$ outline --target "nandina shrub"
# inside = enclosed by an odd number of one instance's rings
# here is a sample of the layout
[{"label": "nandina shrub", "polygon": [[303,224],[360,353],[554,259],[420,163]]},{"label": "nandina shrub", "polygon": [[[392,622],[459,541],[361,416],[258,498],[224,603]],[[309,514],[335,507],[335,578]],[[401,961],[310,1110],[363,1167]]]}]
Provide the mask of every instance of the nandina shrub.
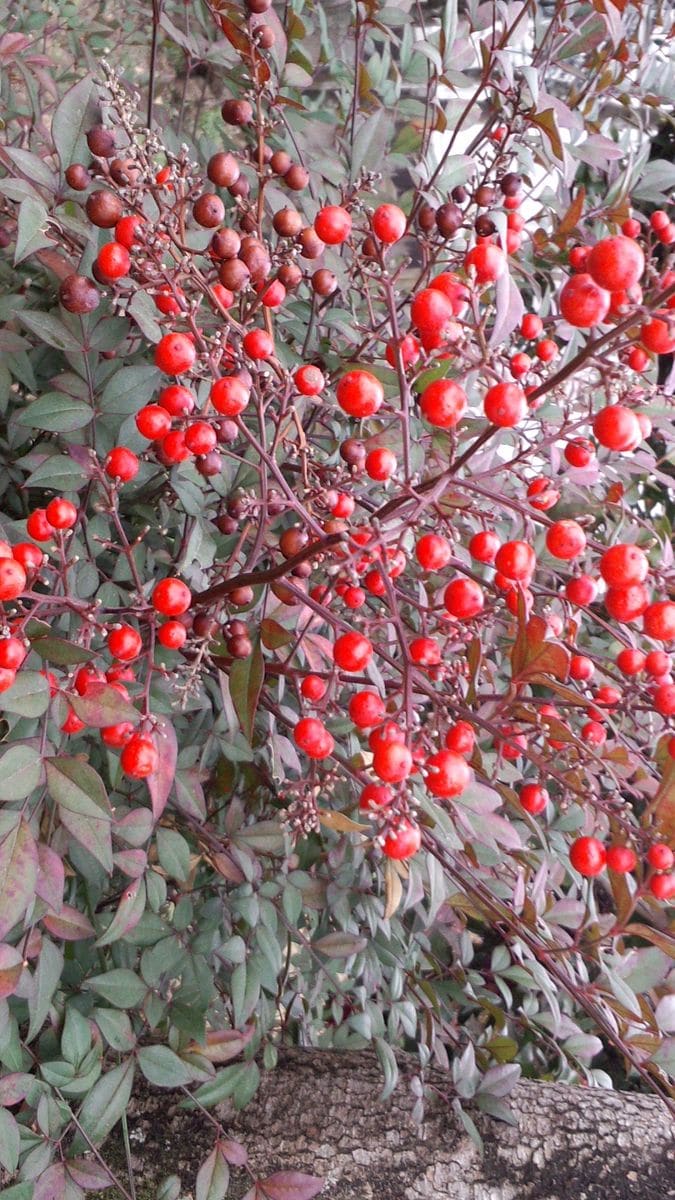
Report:
[{"label": "nandina shrub", "polygon": [[[390,1094],[400,1045],[419,1054],[421,1114],[425,1067],[448,1067],[452,1100],[508,1116],[502,1098],[522,1073],[607,1085],[627,1075],[669,1097],[673,1070],[672,947],[665,908],[675,892],[675,689],[670,672],[675,626],[669,497],[672,402],[659,367],[675,346],[675,275],[670,270],[672,165],[647,159],[664,32],[653,10],[567,4],[563,15],[487,4],[457,18],[454,5],[414,43],[405,11],[359,6],[354,29],[359,78],[345,83],[324,14],[253,3],[201,12],[195,55],[223,65],[220,109],[189,136],[154,124],[146,130],[128,86],[110,69],[74,83],[33,138],[19,109],[2,155],[4,491],[0,552],[0,682],[4,740],[0,761],[0,1161],[28,1197],[34,1180],[62,1195],[109,1183],[100,1161],[81,1157],[101,1145],[123,1114],[137,1069],[150,1083],[185,1089],[187,1105],[246,1104],[285,1041],[340,1049],[376,1046]],[[196,1192],[223,1195],[242,1148],[219,1140]],[[294,1179],[298,1196],[320,1187]]]}]

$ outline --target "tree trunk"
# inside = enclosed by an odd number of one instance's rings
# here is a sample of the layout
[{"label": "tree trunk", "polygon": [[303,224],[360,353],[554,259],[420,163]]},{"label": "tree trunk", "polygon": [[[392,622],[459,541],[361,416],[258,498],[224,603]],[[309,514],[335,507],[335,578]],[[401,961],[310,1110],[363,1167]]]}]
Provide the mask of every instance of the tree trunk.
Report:
[{"label": "tree trunk", "polygon": [[[218,1113],[232,1134],[247,1146],[252,1167],[261,1179],[273,1171],[292,1168],[325,1177],[324,1200],[668,1200],[675,1197],[674,1129],[664,1105],[653,1097],[557,1084],[523,1082],[508,1098],[517,1123],[515,1127],[476,1113],[485,1148],[483,1159],[451,1111],[441,1099],[430,1097],[421,1129],[410,1119],[414,1101],[408,1081],[416,1069],[403,1064],[399,1085],[390,1101],[378,1102],[383,1080],[377,1061],[368,1053],[285,1051],[276,1071],[265,1074],[257,1097],[242,1114]],[[195,1170],[213,1143],[213,1129],[200,1113],[181,1111],[165,1091],[132,1099],[128,1121],[135,1164],[142,1180],[152,1181],[175,1171],[182,1176],[184,1187],[192,1187]],[[448,1078],[433,1071],[428,1078],[444,1089]],[[251,1182],[243,1181],[227,1195],[241,1196]]]}]

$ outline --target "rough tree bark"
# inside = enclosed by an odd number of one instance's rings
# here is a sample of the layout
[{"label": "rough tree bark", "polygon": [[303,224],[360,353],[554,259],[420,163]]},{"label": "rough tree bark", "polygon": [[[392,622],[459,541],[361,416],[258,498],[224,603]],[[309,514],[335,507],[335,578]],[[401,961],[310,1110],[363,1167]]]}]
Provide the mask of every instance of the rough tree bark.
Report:
[{"label": "rough tree bark", "polygon": [[[651,1097],[553,1084],[523,1083],[508,1097],[518,1125],[511,1126],[481,1115],[475,1116],[486,1146],[483,1159],[442,1100],[430,1099],[421,1130],[410,1120],[413,1100],[406,1078],[415,1070],[404,1065],[400,1084],[390,1101],[378,1102],[383,1080],[376,1060],[368,1054],[301,1051],[285,1052],[277,1070],[265,1076],[257,1097],[242,1114],[218,1113],[233,1134],[247,1144],[251,1165],[260,1176],[291,1167],[324,1176],[326,1200],[668,1200],[675,1197],[675,1129],[662,1102]],[[134,1167],[148,1184],[175,1170],[191,1188],[195,1170],[213,1143],[213,1129],[202,1115],[177,1109],[178,1098],[154,1090],[134,1097],[129,1111],[129,1125]],[[249,1185],[243,1181],[231,1194],[240,1197]],[[443,1088],[448,1079],[432,1073],[430,1077]]]}]

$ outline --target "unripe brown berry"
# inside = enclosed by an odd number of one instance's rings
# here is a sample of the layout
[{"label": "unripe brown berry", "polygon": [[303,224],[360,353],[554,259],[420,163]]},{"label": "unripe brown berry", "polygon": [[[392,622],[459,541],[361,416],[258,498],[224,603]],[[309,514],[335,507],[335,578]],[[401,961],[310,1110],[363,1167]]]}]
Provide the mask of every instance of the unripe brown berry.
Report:
[{"label": "unripe brown berry", "polygon": [[215,618],[209,613],[200,612],[193,615],[193,632],[197,637],[206,638],[212,638],[216,633],[218,629],[218,624]]},{"label": "unripe brown berry", "polygon": [[272,0],[245,0],[245,5],[249,13],[254,14],[262,14],[268,11],[272,4]]},{"label": "unripe brown berry", "polygon": [[254,237],[246,237],[242,239],[239,257],[246,265],[249,270],[252,283],[256,284],[262,282],[269,276],[271,269],[271,263],[269,254],[263,243]]},{"label": "unripe brown berry", "polygon": [[113,228],[121,217],[123,209],[122,202],[116,194],[106,189],[100,189],[93,192],[87,199],[85,209],[91,223],[100,228]]},{"label": "unripe brown berry", "polygon": [[91,175],[84,165],[79,163],[69,165],[65,172],[65,178],[69,187],[77,191],[84,191],[89,185],[91,181]]},{"label": "unripe brown berry", "polygon": [[253,648],[252,644],[249,638],[245,636],[239,636],[228,639],[227,644],[228,651],[233,658],[239,659],[243,659],[247,658],[251,655]]},{"label": "unripe brown berry", "polygon": [[281,236],[286,237],[297,237],[302,228],[302,216],[294,209],[288,207],[277,212],[273,218],[273,226],[276,233]]},{"label": "unripe brown berry", "polygon": [[222,260],[226,260],[236,257],[239,252],[241,241],[239,234],[233,229],[228,228],[217,231],[213,236],[210,243],[210,250],[215,257]]},{"label": "unripe brown berry", "polygon": [[236,494],[227,499],[226,508],[229,515],[233,517],[240,518],[245,514],[248,508],[248,503],[245,496]]},{"label": "unripe brown berry", "polygon": [[300,246],[300,253],[302,257],[312,260],[321,256],[325,249],[325,245],[315,232],[310,226],[300,231],[298,238]]},{"label": "unripe brown berry", "polygon": [[222,514],[215,519],[216,528],[224,535],[232,535],[238,530],[238,523],[236,519],[226,514]]},{"label": "unripe brown berry", "polygon": [[223,630],[224,635],[227,637],[245,637],[249,635],[248,627],[244,621],[236,618],[231,618],[227,623]]},{"label": "unripe brown berry", "polygon": [[107,158],[113,157],[115,153],[115,136],[113,131],[101,125],[97,125],[91,128],[86,135],[87,144],[91,153],[98,157]]},{"label": "unripe brown berry", "polygon": [[303,276],[301,269],[295,264],[292,263],[282,264],[277,273],[279,279],[287,291],[292,291],[299,285],[302,280]]},{"label": "unripe brown berry", "polygon": [[98,290],[88,278],[77,274],[71,274],[62,281],[59,290],[59,301],[68,312],[80,315],[92,312],[96,309],[100,301],[100,295]]},{"label": "unripe brown berry", "polygon": [[222,457],[215,449],[197,459],[195,464],[197,472],[205,478],[211,478],[221,473],[223,465]]},{"label": "unripe brown berry", "polygon": [[0,228],[0,249],[4,249],[11,245],[13,238],[11,229],[7,225],[2,225]]},{"label": "unripe brown berry", "polygon": [[479,186],[474,195],[474,199],[477,205],[481,207],[488,207],[494,203],[496,197],[494,188],[484,184],[484,185]]},{"label": "unripe brown berry", "polygon": [[255,215],[252,212],[242,213],[239,222],[240,227],[243,233],[248,234],[254,233],[257,228],[257,223]]},{"label": "unripe brown berry", "polygon": [[232,98],[227,100],[222,104],[221,111],[222,118],[227,124],[235,126],[243,126],[249,124],[253,118],[253,109],[250,103],[246,100]]},{"label": "unripe brown berry", "polygon": [[417,216],[417,223],[420,230],[424,232],[430,232],[435,228],[436,220],[436,213],[434,208],[425,201],[420,206]]},{"label": "unripe brown berry", "polygon": [[250,277],[250,273],[248,268],[244,262],[237,258],[232,258],[222,263],[219,269],[219,279],[222,284],[231,291],[236,293],[242,290],[247,284]]},{"label": "unripe brown berry", "polygon": [[251,188],[250,182],[245,175],[241,174],[228,188],[229,194],[234,198],[245,198],[249,195]]},{"label": "unripe brown berry", "polygon": [[283,150],[277,150],[272,155],[270,162],[270,166],[274,173],[280,176],[284,176],[292,165],[292,161],[289,154]]},{"label": "unripe brown berry", "polygon": [[283,532],[279,540],[279,548],[284,558],[290,558],[296,554],[306,546],[309,540],[309,535],[303,527],[299,526],[293,526]]},{"label": "unripe brown berry", "polygon": [[240,168],[236,159],[231,153],[220,152],[213,155],[209,160],[207,167],[207,175],[210,181],[219,187],[228,188],[240,177]]},{"label": "unripe brown berry", "polygon": [[275,516],[283,512],[286,506],[284,501],[280,493],[276,489],[270,488],[268,492],[267,503],[267,511],[270,516]]},{"label": "unripe brown berry", "polygon": [[140,170],[131,159],[114,158],[110,165],[110,173],[113,180],[120,186],[133,185],[139,182],[140,176]]},{"label": "unripe brown berry", "polygon": [[298,578],[308,578],[312,572],[312,565],[307,561],[300,563],[292,569],[292,575]]},{"label": "unripe brown berry", "polygon": [[456,204],[461,205],[465,204],[469,198],[469,194],[466,188],[462,185],[458,185],[452,189],[451,198]]},{"label": "unripe brown berry", "polygon": [[309,173],[305,168],[298,164],[292,164],[284,176],[284,181],[291,190],[300,191],[304,189],[309,182]]},{"label": "unripe brown berry", "polygon": [[313,291],[319,296],[324,298],[333,294],[337,288],[338,284],[337,278],[333,272],[326,268],[321,268],[313,274],[311,279]]},{"label": "unripe brown berry", "polygon": [[521,189],[522,183],[522,177],[515,173],[509,172],[500,180],[500,186],[502,193],[506,196],[514,196],[518,194]]},{"label": "unripe brown berry", "polygon": [[255,36],[259,46],[263,49],[269,49],[275,44],[276,38],[274,31],[270,25],[261,25],[256,28],[255,32]]},{"label": "unripe brown berry", "polygon": [[364,257],[370,260],[376,260],[378,256],[378,247],[374,238],[370,234],[365,237],[362,246],[362,253]]},{"label": "unripe brown berry", "polygon": [[[297,597],[288,585],[279,580],[275,580],[270,584],[271,591],[280,602],[290,607],[295,606],[301,603],[301,598]],[[300,590],[302,586],[302,582],[298,580],[295,586]]]},{"label": "unripe brown berry", "polygon": [[490,237],[495,231],[496,227],[493,221],[485,214],[479,214],[474,223],[474,228],[479,237]]},{"label": "unripe brown berry", "polygon": [[214,228],[220,225],[224,219],[225,215],[224,205],[220,197],[213,193],[204,193],[195,202],[193,208],[193,216],[196,222],[204,228]]},{"label": "unripe brown berry", "polygon": [[367,453],[366,449],[363,443],[354,438],[348,438],[340,445],[340,455],[345,462],[350,466],[358,466],[364,463]]},{"label": "unripe brown berry", "polygon": [[236,607],[244,607],[252,602],[254,595],[252,587],[248,586],[240,586],[232,591],[229,595],[228,600]]},{"label": "unripe brown berry", "polygon": [[461,228],[463,221],[463,214],[456,204],[448,202],[440,206],[436,213],[435,219],[437,228],[442,237],[447,238],[452,237]]},{"label": "unripe brown berry", "polygon": [[[262,159],[264,164],[270,164],[274,151],[267,143],[263,143],[262,150]],[[250,152],[256,164],[258,161],[257,149]]]},{"label": "unripe brown berry", "polygon": [[239,429],[235,421],[227,418],[216,423],[215,428],[218,442],[222,444],[227,444],[236,440],[239,435]]}]

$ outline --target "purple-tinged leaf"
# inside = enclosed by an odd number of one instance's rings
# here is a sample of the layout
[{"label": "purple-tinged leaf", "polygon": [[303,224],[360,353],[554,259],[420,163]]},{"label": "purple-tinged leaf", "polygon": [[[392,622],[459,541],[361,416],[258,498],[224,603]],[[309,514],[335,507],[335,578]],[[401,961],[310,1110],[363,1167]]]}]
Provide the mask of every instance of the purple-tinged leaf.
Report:
[{"label": "purple-tinged leaf", "polygon": [[72,695],[69,699],[70,705],[81,720],[89,727],[102,728],[123,722],[137,723],[140,718],[139,711],[114,687],[101,683],[94,683],[89,686],[84,696]]},{"label": "purple-tinged leaf", "polygon": [[4,944],[0,944],[0,999],[3,999],[15,993],[16,987],[20,979],[23,967],[23,961],[21,953],[14,947]]},{"label": "purple-tinged leaf", "polygon": [[144,879],[140,878],[131,883],[124,892],[112,921],[106,930],[96,941],[97,946],[107,945],[123,937],[134,929],[143,915],[146,905],[146,888]]},{"label": "purple-tinged leaf", "polygon": [[27,822],[22,818],[5,834],[0,842],[0,938],[4,936],[24,915],[28,907],[34,899],[38,872],[38,853],[36,844]]},{"label": "purple-tinged leaf", "polygon": [[114,819],[113,829],[115,837],[133,847],[141,847],[145,845],[152,835],[153,825],[152,815],[147,808],[136,808],[126,813],[123,817]]},{"label": "purple-tinged leaf", "polygon": [[227,1138],[220,1140],[219,1145],[224,1156],[231,1165],[240,1167],[245,1165],[248,1161],[248,1153],[245,1146],[235,1140]]},{"label": "purple-tinged leaf", "polygon": [[103,782],[97,772],[81,758],[54,757],[46,760],[47,783],[51,795],[58,805],[60,819],[70,835],[94,857],[109,874],[113,870],[111,833],[112,814]]},{"label": "purple-tinged leaf", "polygon": [[250,744],[252,740],[253,727],[264,676],[264,661],[259,641],[255,641],[251,655],[244,659],[238,659],[234,661],[229,673],[229,685],[231,697],[242,731]]},{"label": "purple-tinged leaf", "polygon": [[158,717],[153,738],[159,757],[159,763],[158,770],[152,775],[148,777],[148,788],[151,798],[153,819],[156,823],[162,815],[167,803],[174,781],[177,757],[177,742],[175,730],[170,720],[165,717]]},{"label": "purple-tinged leaf", "polygon": [[48,914],[42,918],[42,923],[45,928],[53,937],[66,941],[75,941],[84,940],[95,935],[95,930],[86,916],[68,905],[63,905],[58,914]]},{"label": "purple-tinged leaf", "polygon": [[143,849],[116,852],[113,856],[114,865],[130,878],[137,879],[144,874],[147,867],[147,854]]},{"label": "purple-tinged leaf", "polygon": [[218,1142],[201,1165],[197,1174],[195,1186],[195,1200],[224,1200],[228,1189],[230,1172],[227,1161]]},{"label": "purple-tinged leaf", "polygon": [[495,290],[496,318],[490,334],[489,347],[493,348],[502,344],[519,324],[525,311],[525,307],[521,294],[509,272],[507,271],[496,281]]},{"label": "purple-tinged leaf", "polygon": [[38,843],[38,872],[36,886],[36,893],[55,913],[59,913],[62,907],[65,881],[65,871],[63,861],[57,853],[44,843]]},{"label": "purple-tinged leaf", "polygon": [[65,1167],[63,1163],[56,1163],[47,1168],[34,1182],[33,1200],[64,1200],[66,1189],[66,1180]]},{"label": "purple-tinged leaf", "polygon": [[325,1181],[319,1177],[292,1170],[277,1172],[263,1180],[258,1180],[258,1185],[264,1195],[271,1200],[311,1200],[323,1190]]},{"label": "purple-tinged leaf", "polygon": [[92,1159],[77,1158],[66,1160],[66,1167],[68,1174],[76,1185],[86,1190],[92,1190],[96,1191],[110,1187],[114,1185],[114,1180],[104,1165]]},{"label": "purple-tinged leaf", "polygon": [[15,1072],[0,1078],[0,1106],[12,1106],[24,1100],[37,1082],[36,1077],[22,1072]]}]

